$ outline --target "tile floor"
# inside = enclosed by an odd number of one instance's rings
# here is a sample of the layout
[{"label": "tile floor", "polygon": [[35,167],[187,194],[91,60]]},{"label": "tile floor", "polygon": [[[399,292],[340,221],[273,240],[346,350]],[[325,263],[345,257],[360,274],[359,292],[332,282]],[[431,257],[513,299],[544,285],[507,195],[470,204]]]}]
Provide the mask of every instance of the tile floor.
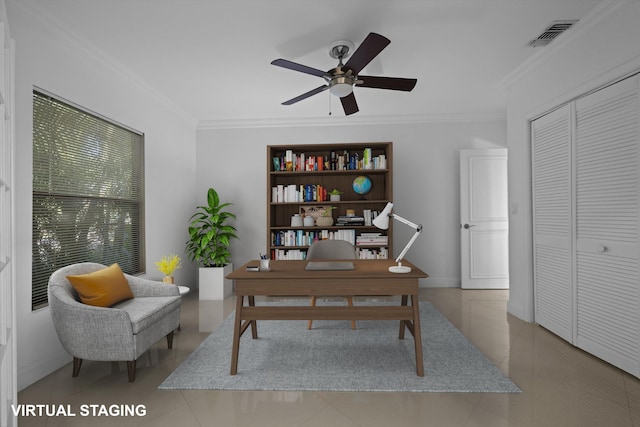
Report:
[{"label": "tile floor", "polygon": [[[67,404],[76,417],[19,417],[19,427],[42,426],[203,426],[320,427],[481,426],[577,426],[640,426],[640,380],[577,349],[540,327],[523,322],[506,313],[507,291],[463,291],[459,289],[422,289],[420,299],[429,300],[515,383],[524,391],[520,394],[451,393],[361,393],[178,391],[157,390],[158,386],[233,309],[234,300],[199,302],[196,291],[186,296],[182,308],[182,331],[175,335],[173,351],[166,349],[166,340],[161,340],[139,359],[136,382],[127,383],[126,364],[84,361],[79,377],[71,378],[71,363],[18,393],[19,404]],[[80,415],[80,404],[144,404],[146,416],[86,418]]]}]

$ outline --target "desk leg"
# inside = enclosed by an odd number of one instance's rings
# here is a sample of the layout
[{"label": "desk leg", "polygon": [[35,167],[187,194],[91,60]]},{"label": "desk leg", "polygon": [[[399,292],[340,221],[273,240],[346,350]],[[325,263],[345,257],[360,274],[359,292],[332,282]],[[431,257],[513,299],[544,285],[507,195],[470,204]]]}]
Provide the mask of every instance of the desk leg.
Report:
[{"label": "desk leg", "polygon": [[241,317],[243,304],[244,300],[244,296],[237,296],[236,309],[234,323],[234,332],[232,348],[232,355],[231,362],[230,375],[236,375],[237,371],[238,359],[239,348],[241,331]]},{"label": "desk leg", "polygon": [[415,347],[416,359],[416,368],[418,376],[423,377],[424,375],[423,359],[422,346],[420,324],[419,304],[418,299],[418,294],[413,294],[415,295],[411,295],[411,301],[413,309],[413,331]]},{"label": "desk leg", "polygon": [[[257,321],[252,319],[251,324],[252,336],[253,340],[258,338],[257,331]],[[248,305],[252,307],[256,306],[255,305],[255,297],[253,296],[248,296]]]},{"label": "desk leg", "polygon": [[[405,329],[406,323],[405,325],[406,320],[400,320],[400,322],[399,339],[403,340],[404,338]],[[401,300],[401,305],[403,306],[407,306],[408,296],[406,295],[402,295]]]}]

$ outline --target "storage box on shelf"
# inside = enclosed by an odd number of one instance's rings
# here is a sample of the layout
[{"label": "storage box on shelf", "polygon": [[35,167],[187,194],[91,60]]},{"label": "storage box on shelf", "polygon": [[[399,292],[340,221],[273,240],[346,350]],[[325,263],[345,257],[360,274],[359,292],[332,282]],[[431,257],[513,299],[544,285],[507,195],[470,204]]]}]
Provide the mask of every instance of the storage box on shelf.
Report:
[{"label": "storage box on shelf", "polygon": [[[358,257],[364,259],[387,258],[392,254],[392,230],[378,230],[371,222],[392,198],[392,142],[307,145],[280,145],[267,147],[267,245],[272,259],[305,259],[308,246],[318,239],[340,239],[349,241],[356,245]],[[372,187],[366,194],[358,194],[353,187],[354,180],[360,176],[366,176]],[[299,225],[298,217],[292,225],[292,218],[295,214],[314,217],[314,225]],[[341,200],[330,200],[331,190],[339,190]]]}]

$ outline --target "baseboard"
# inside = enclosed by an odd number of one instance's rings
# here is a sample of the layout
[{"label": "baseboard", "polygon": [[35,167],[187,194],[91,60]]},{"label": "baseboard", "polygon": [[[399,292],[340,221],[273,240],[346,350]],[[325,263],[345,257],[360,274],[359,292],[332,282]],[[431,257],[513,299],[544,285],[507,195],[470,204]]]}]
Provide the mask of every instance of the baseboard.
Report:
[{"label": "baseboard", "polygon": [[[63,354],[55,354],[53,352],[45,359],[41,359],[36,363],[24,366],[19,366],[17,372],[17,381],[18,391],[21,391],[36,382],[64,366],[72,361],[72,357],[68,353],[64,352]],[[69,377],[72,373],[71,367],[69,367]]]},{"label": "baseboard", "polygon": [[527,314],[522,306],[520,305],[513,304],[511,300],[507,304],[507,312],[512,315],[524,321],[529,323],[533,322],[534,318],[528,318]]},{"label": "baseboard", "polygon": [[461,288],[461,278],[439,277],[428,277],[430,278],[420,280],[419,288]]}]

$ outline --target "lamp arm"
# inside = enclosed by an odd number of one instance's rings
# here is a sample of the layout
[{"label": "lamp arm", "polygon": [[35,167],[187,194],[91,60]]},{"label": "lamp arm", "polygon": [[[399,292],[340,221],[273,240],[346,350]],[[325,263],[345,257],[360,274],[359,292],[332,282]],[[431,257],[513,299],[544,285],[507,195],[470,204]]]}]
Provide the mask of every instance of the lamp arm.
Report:
[{"label": "lamp arm", "polygon": [[396,262],[399,263],[412,245],[421,233],[422,229],[422,225],[418,225],[416,231],[412,237],[399,255],[396,259]]},{"label": "lamp arm", "polygon": [[418,237],[422,231],[422,224],[416,224],[396,214],[391,214],[392,217],[400,222],[409,226],[415,229],[416,231],[415,233],[404,248],[396,259],[396,262],[399,263]]},{"label": "lamp arm", "polygon": [[390,214],[389,216],[417,230],[421,230],[422,229],[422,225],[421,224],[419,225],[412,222],[394,213],[395,214]]}]

